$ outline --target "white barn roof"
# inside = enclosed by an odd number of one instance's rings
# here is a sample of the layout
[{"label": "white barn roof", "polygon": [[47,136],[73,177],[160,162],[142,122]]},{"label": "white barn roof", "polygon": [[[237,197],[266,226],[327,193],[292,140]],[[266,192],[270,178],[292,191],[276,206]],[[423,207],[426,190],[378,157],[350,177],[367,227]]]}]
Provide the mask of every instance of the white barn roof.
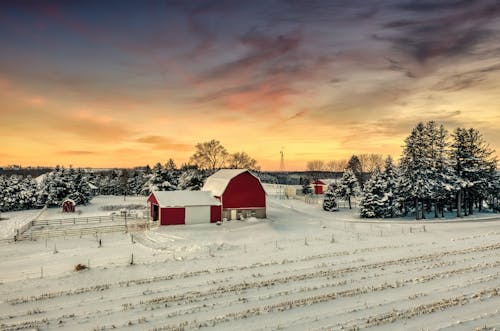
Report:
[{"label": "white barn roof", "polygon": [[249,171],[246,169],[221,169],[209,177],[207,179],[201,191],[211,191],[214,196],[220,197],[224,192],[231,179],[243,173]]},{"label": "white barn roof", "polygon": [[158,202],[160,207],[172,207],[195,206],[202,206],[221,205],[220,201],[213,197],[210,192],[200,191],[155,191],[150,194],[153,194]]}]

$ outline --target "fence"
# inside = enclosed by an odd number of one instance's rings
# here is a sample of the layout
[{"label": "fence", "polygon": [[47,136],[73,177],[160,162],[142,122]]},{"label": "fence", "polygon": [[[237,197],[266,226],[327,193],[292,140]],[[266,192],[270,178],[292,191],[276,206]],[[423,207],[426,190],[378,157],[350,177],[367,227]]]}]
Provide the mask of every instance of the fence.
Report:
[{"label": "fence", "polygon": [[112,215],[108,216],[88,217],[79,217],[48,220],[37,220],[31,221],[29,231],[22,233],[18,233],[13,240],[35,240],[41,238],[47,238],[73,236],[96,235],[100,233],[142,231],[150,228],[150,223],[148,218],[143,218],[131,217],[124,215]]}]

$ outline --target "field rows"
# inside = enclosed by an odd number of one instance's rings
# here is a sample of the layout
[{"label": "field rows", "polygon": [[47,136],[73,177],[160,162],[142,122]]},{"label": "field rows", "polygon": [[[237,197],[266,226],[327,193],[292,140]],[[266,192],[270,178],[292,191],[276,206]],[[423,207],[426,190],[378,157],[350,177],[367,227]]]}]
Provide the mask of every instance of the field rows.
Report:
[{"label": "field rows", "polygon": [[[62,326],[86,325],[87,329],[112,329],[116,327],[128,327],[132,329],[174,330],[210,327],[233,329],[243,320],[251,326],[250,321],[273,317],[270,326],[319,325],[329,325],[333,329],[343,327],[347,328],[372,327],[409,319],[462,305],[473,305],[480,301],[498,300],[500,265],[500,243],[396,258],[388,258],[366,263],[374,250],[393,249],[394,245],[305,256],[287,260],[212,269],[202,269],[147,278],[134,278],[74,289],[42,293],[28,297],[11,297],[1,304],[0,330],[16,330]],[[310,321],[306,310],[313,306],[317,309],[316,320]],[[342,302],[342,309],[336,312],[331,306],[336,302]],[[376,303],[372,297],[387,298],[384,303]],[[292,320],[286,313],[290,311],[297,312]],[[332,315],[341,318],[331,324]],[[408,302],[415,303],[410,307],[403,308]],[[340,257],[344,258],[341,264],[336,259]],[[358,301],[366,301],[364,305]]]}]

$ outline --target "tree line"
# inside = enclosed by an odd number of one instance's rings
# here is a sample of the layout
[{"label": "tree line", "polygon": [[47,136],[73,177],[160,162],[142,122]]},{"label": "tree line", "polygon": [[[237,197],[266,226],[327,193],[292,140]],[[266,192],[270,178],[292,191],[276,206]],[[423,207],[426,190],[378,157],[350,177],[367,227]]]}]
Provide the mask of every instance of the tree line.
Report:
[{"label": "tree line", "polygon": [[384,167],[376,167],[368,181],[364,183],[362,173],[355,157],[351,159],[340,181],[329,186],[325,195],[324,210],[334,210],[336,206],[336,199],[341,198],[350,201],[351,197],[361,196],[360,207],[361,217],[372,218],[381,218],[412,215],[417,219],[424,219],[428,217],[444,217],[446,212],[456,212],[457,217],[471,215],[476,210],[481,211],[486,202],[488,207],[497,210],[500,192],[500,176],[496,169],[497,160],[492,149],[488,145],[479,131],[473,128],[456,128],[451,135],[443,126],[433,121],[418,123],[405,140],[402,155],[398,166],[394,166],[392,158],[388,157],[385,161]]},{"label": "tree line", "polygon": [[87,205],[94,195],[116,195],[120,196],[135,195],[147,196],[153,191],[192,190],[200,190],[206,178],[222,167],[253,169],[259,176],[257,161],[244,152],[228,153],[218,140],[196,144],[194,155],[190,158],[190,163],[178,167],[171,158],[164,164],[157,162],[152,168],[148,166],[131,169],[114,169],[107,171],[97,171],[86,169],[59,166],[44,175],[38,184],[30,175],[25,176],[21,175],[0,176],[0,211],[9,211],[40,208],[46,205],[50,207],[61,205],[64,200],[68,198],[74,200],[77,205]]}]

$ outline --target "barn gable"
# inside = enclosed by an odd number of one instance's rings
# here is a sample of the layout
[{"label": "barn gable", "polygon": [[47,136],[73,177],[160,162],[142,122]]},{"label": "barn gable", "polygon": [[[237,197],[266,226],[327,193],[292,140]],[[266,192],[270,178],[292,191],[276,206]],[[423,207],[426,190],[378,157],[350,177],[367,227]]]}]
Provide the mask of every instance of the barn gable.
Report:
[{"label": "barn gable", "polygon": [[204,191],[210,191],[216,197],[220,199],[222,203],[223,217],[229,219],[238,219],[242,217],[246,217],[253,216],[261,218],[266,218],[266,193],[259,179],[246,169],[221,169],[207,179],[202,189]]},{"label": "barn gable", "polygon": [[226,188],[231,180],[237,176],[245,172],[250,172],[246,169],[223,169],[218,171],[209,177],[207,179],[201,191],[212,191],[213,195],[218,197],[222,196]]}]

